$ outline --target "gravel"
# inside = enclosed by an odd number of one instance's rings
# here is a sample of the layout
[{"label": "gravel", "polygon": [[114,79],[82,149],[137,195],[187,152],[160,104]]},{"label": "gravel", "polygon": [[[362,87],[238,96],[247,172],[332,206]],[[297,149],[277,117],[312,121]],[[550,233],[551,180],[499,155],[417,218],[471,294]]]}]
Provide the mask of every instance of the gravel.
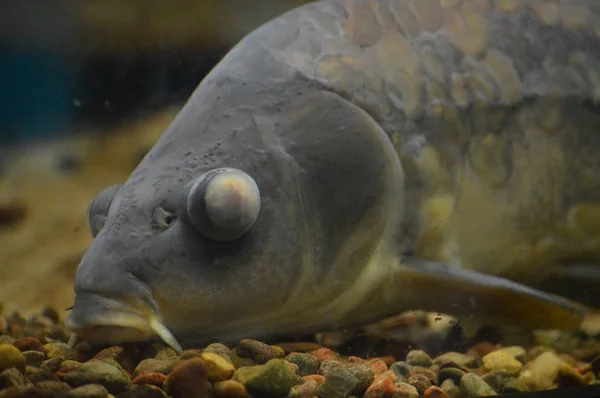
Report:
[{"label": "gravel", "polygon": [[46,307],[28,320],[18,314],[0,315],[0,323],[3,327],[0,337],[0,398],[36,397],[137,398],[191,397],[238,398],[256,397],[309,398],[362,397],[467,398],[600,384],[600,338],[580,332],[569,334],[552,331],[535,331],[528,344],[503,346],[497,342],[483,340],[440,352],[423,347],[399,346],[391,341],[386,347],[397,347],[392,351],[384,349],[377,355],[372,355],[377,340],[362,339],[360,346],[347,342],[337,346],[325,347],[314,341],[276,343],[245,339],[231,346],[218,343],[187,349],[180,355],[160,342],[93,347],[81,341],[72,349],[66,343],[68,334],[57,311]]}]

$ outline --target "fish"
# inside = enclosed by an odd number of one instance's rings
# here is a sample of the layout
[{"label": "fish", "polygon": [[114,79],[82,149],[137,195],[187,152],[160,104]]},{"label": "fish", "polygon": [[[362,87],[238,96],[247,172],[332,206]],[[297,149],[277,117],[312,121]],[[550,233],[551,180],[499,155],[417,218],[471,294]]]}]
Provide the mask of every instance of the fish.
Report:
[{"label": "fish", "polygon": [[600,3],[592,1],[495,0],[323,0],[299,6],[267,22],[242,38],[204,77],[176,117],[124,183],[108,187],[93,200],[87,211],[93,240],[78,266],[74,284],[74,306],[65,323],[75,336],[100,345],[161,339],[179,352],[189,341],[226,341],[341,329],[374,322],[386,316],[416,309],[444,313],[487,325],[516,325],[524,330],[551,328],[575,331],[597,299],[600,239]]}]

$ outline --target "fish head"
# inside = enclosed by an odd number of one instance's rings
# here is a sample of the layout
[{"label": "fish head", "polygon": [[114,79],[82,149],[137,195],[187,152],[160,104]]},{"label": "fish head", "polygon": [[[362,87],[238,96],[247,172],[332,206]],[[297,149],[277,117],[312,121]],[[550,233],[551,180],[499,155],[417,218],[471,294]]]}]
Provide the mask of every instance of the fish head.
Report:
[{"label": "fish head", "polygon": [[[67,327],[87,339],[98,343],[141,340],[157,335],[169,342],[184,339],[222,339],[314,330],[341,321],[341,312],[351,312],[353,303],[386,273],[377,271],[372,259],[392,237],[402,210],[402,172],[392,145],[380,126],[363,109],[293,72],[290,67],[270,61],[253,76],[240,67],[236,55],[203,81],[172,123],[124,184],[107,188],[89,206],[89,222],[94,238],[76,272],[74,309],[67,320]],[[243,60],[247,64],[265,65],[259,47]]]}]

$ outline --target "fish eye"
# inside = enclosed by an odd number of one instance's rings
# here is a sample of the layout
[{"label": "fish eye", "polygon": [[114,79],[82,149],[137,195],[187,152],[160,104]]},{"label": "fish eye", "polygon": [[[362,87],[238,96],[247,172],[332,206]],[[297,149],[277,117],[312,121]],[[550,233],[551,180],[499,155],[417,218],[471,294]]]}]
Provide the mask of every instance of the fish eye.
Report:
[{"label": "fish eye", "polygon": [[118,191],[122,188],[122,184],[116,184],[107,188],[94,198],[88,207],[88,226],[94,239],[103,227],[111,204]]},{"label": "fish eye", "polygon": [[229,241],[237,239],[246,233],[252,226],[258,217],[260,210],[260,192],[254,180],[248,174],[236,169],[222,168],[212,170],[201,177],[194,183],[187,198],[187,210],[189,218],[194,227],[207,238],[219,241]]}]

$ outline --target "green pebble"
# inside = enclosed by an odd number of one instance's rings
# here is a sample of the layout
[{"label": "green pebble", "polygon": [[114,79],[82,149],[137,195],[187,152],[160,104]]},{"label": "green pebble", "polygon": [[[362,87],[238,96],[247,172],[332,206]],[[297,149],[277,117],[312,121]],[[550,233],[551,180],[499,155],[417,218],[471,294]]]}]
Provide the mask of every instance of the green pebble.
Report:
[{"label": "green pebble", "polygon": [[459,383],[462,378],[462,377],[467,373],[462,370],[457,368],[453,368],[449,367],[450,368],[445,368],[440,371],[439,376],[439,381],[441,382],[447,379],[450,379],[456,383]]},{"label": "green pebble", "polygon": [[503,387],[501,392],[506,394],[524,392],[529,392],[529,388],[523,380],[517,378],[513,378],[513,379],[508,380]]},{"label": "green pebble", "polygon": [[243,367],[239,368],[234,375],[233,380],[237,381],[244,385],[251,395],[270,397],[274,396],[278,397],[287,395],[292,387],[302,383],[302,379],[297,375],[295,375],[283,359],[272,359],[263,365],[259,365]]},{"label": "green pebble", "polygon": [[412,370],[412,366],[402,361],[396,361],[398,362],[394,362],[390,367],[390,371],[391,370],[398,376],[407,377],[411,370]]},{"label": "green pebble", "polygon": [[449,379],[446,379],[440,384],[440,388],[451,398],[456,398],[460,396],[461,394],[460,389],[453,380]]},{"label": "green pebble", "polygon": [[118,368],[108,363],[97,360],[92,360],[82,364],[77,371],[69,372],[65,377],[65,381],[70,385],[76,387],[88,384],[101,384],[112,394],[118,393],[126,389],[131,383],[130,378]]},{"label": "green pebble", "polygon": [[179,359],[179,354],[176,353],[173,349],[169,348],[161,348],[154,357],[154,359],[160,360],[171,361],[175,361]]},{"label": "green pebble", "polygon": [[104,398],[108,397],[108,392],[105,387],[99,384],[89,384],[76,388],[68,392],[67,397],[70,398]]},{"label": "green pebble", "polygon": [[26,351],[22,353],[25,358],[26,364],[26,365],[36,367],[40,367],[42,363],[46,358],[45,354],[41,352],[32,350],[30,351]]},{"label": "green pebble", "polygon": [[502,391],[505,385],[511,378],[511,374],[506,370],[494,370],[482,375],[482,379],[488,384],[496,391]]},{"label": "green pebble", "polygon": [[20,371],[15,368],[10,368],[5,370],[0,373],[0,390],[6,388],[21,387],[25,387],[31,384]]},{"label": "green pebble", "polygon": [[47,358],[50,359],[57,357],[61,357],[65,360],[79,360],[79,354],[78,350],[74,348],[70,348],[66,343],[58,342],[53,342],[55,343],[50,343],[43,345],[47,352],[46,353]]},{"label": "green pebble", "polygon": [[412,350],[407,354],[405,362],[410,365],[415,366],[420,366],[427,367],[431,366],[432,362],[431,358],[425,351],[421,350]]},{"label": "green pebble", "polygon": [[318,362],[315,356],[309,354],[303,353],[292,353],[287,356],[284,359],[289,362],[297,365],[299,369],[299,375],[302,376],[316,374],[318,370]]},{"label": "green pebble", "polygon": [[124,392],[117,395],[116,398],[168,398],[168,396],[162,389],[149,385],[137,385],[133,384]]},{"label": "green pebble", "polygon": [[347,371],[341,368],[334,368],[329,373],[324,382],[317,388],[316,393],[319,398],[346,398],[359,382],[357,378]]},{"label": "green pebble", "polygon": [[498,395],[491,386],[490,386],[480,377],[472,373],[467,373],[460,379],[460,389],[463,394],[465,398],[475,398],[489,396],[494,396]]}]

